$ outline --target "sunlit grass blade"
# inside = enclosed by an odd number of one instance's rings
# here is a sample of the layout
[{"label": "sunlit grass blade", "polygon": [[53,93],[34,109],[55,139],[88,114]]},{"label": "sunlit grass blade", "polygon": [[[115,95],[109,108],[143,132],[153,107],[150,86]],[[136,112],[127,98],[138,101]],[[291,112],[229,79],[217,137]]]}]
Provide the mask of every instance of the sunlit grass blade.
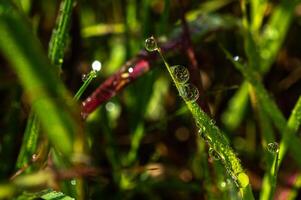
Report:
[{"label": "sunlit grass blade", "polygon": [[183,99],[195,120],[198,127],[202,136],[207,142],[214,153],[221,161],[229,175],[239,188],[243,199],[254,199],[249,181],[248,175],[245,173],[243,168],[233,149],[231,147],[228,140],[221,130],[216,126],[214,121],[200,108],[196,101],[199,94],[196,88],[192,84],[187,83],[186,74],[183,74],[187,70],[181,70],[182,73],[178,74],[174,73],[177,66],[170,66],[164,57],[154,37],[151,37],[145,40],[145,48],[149,51],[157,51],[161,57],[180,95]]}]

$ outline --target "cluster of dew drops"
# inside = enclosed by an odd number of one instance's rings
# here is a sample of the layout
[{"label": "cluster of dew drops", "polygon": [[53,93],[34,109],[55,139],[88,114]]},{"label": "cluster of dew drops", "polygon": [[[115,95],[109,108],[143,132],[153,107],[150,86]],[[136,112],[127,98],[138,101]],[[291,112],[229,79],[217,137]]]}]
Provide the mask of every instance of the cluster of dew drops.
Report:
[{"label": "cluster of dew drops", "polygon": [[[191,102],[192,102],[196,101],[199,97],[199,92],[197,88],[193,85],[188,83],[190,77],[188,69],[185,67],[180,65],[170,66],[170,70],[171,72],[173,77],[177,83],[179,88],[178,87],[180,96],[186,101]],[[238,187],[245,187],[249,184],[249,180],[247,175],[243,172],[238,173],[237,175],[233,175],[233,174],[230,169],[227,168],[227,171],[230,175]],[[161,52],[154,37],[153,36],[145,40],[145,46],[146,50],[151,52],[158,51],[162,58]],[[221,157],[217,151],[210,147],[209,150],[209,155],[215,160],[219,160],[222,158]],[[205,137],[205,127],[201,126],[200,127],[198,123],[199,130],[199,134],[205,139],[205,141],[209,142],[210,138]],[[237,62],[240,58],[236,58]]]},{"label": "cluster of dew drops", "polygon": [[[171,71],[173,77],[177,83],[179,87],[179,95],[186,101],[192,102],[196,101],[199,97],[199,92],[197,88],[193,85],[189,83],[188,82],[190,77],[189,72],[187,68],[181,65],[175,65],[170,67],[170,71]],[[147,51],[152,52],[157,51],[161,54],[160,50],[157,44],[156,40],[152,35],[151,37],[146,39],[145,42],[145,47]]]}]

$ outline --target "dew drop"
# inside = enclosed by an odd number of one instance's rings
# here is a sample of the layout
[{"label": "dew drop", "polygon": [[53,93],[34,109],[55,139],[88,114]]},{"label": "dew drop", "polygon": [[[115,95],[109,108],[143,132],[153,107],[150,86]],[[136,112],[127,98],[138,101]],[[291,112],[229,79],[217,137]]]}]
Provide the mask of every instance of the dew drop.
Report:
[{"label": "dew drop", "polygon": [[36,161],[38,157],[37,154],[33,154],[32,157],[32,161]]},{"label": "dew drop", "polygon": [[87,74],[82,74],[82,78],[81,76],[83,82],[85,82],[86,81],[88,77]]},{"label": "dew drop", "polygon": [[193,102],[197,100],[199,96],[199,92],[197,88],[194,85],[190,84],[184,84],[186,85],[181,85],[181,87],[179,89],[179,93],[181,97],[184,97],[182,98],[186,101],[190,101]]},{"label": "dew drop", "polygon": [[279,151],[279,146],[277,142],[272,142],[274,143],[269,143],[267,146],[267,150],[272,153],[278,153]]},{"label": "dew drop", "polygon": [[219,188],[223,191],[227,189],[227,182],[225,181],[220,181],[219,184]]},{"label": "dew drop", "polygon": [[58,60],[59,64],[62,64],[63,63],[63,59],[61,58],[59,59]]},{"label": "dew drop", "polygon": [[235,61],[239,61],[240,59],[240,57],[238,56],[234,56],[233,59]]},{"label": "dew drop", "polygon": [[101,62],[97,60],[96,60],[92,62],[92,70],[96,72],[100,71],[102,66]]},{"label": "dew drop", "polygon": [[76,185],[76,180],[74,179],[71,180],[71,185]]},{"label": "dew drop", "polygon": [[189,79],[189,72],[187,68],[183,66],[179,65],[175,65],[177,66],[172,66],[171,69],[172,72],[174,77],[176,80],[177,81],[181,84],[182,84],[186,83]]},{"label": "dew drop", "polygon": [[249,178],[247,174],[243,172],[242,172],[237,175],[237,179],[239,183],[239,185],[241,188],[245,188],[249,183]]},{"label": "dew drop", "polygon": [[151,52],[154,51],[158,50],[158,48],[156,40],[152,35],[151,37],[146,39],[145,42],[145,46],[146,50]]},{"label": "dew drop", "polygon": [[134,71],[132,67],[130,67],[129,69],[128,67],[128,72],[131,73]]},{"label": "dew drop", "polygon": [[220,158],[219,154],[212,148],[210,146],[209,151],[209,153],[210,157],[211,157],[215,160],[219,160]]}]

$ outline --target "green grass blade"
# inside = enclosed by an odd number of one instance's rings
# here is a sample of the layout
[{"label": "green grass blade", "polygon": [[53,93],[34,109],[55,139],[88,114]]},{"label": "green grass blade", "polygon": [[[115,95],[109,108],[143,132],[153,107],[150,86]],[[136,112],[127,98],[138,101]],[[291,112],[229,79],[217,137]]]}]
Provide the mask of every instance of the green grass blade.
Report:
[{"label": "green grass blade", "polygon": [[[260,101],[265,111],[269,116],[273,122],[276,127],[282,135],[282,139],[288,144],[287,137],[290,139],[290,150],[292,151],[292,155],[299,165],[301,164],[301,158],[299,157],[297,152],[301,152],[301,142],[299,138],[292,134],[290,134],[290,129],[289,124],[287,124],[286,120],[282,113],[279,109],[276,104],[272,99],[262,84],[258,79],[258,76],[248,67],[244,67],[238,62],[234,61],[232,55],[224,49],[226,55],[232,62],[237,69],[243,74],[245,78],[253,87],[256,92],[256,94]],[[298,113],[300,109],[299,100],[296,106],[297,110],[293,113],[297,116],[292,119],[294,125],[298,124],[296,119],[300,118],[300,113]],[[283,156],[282,153],[279,153],[279,159],[281,160]],[[291,136],[285,136],[289,134]]]},{"label": "green grass blade", "polygon": [[17,168],[21,168],[27,164],[30,160],[32,156],[36,151],[37,147],[37,143],[39,135],[39,129],[40,131],[39,125],[40,125],[37,118],[37,115],[33,113],[30,113],[23,138],[21,149],[17,159],[16,166]]},{"label": "green grass blade", "polygon": [[64,54],[65,49],[68,37],[69,27],[70,27],[71,19],[73,4],[73,0],[63,0],[60,6],[60,12],[57,21],[57,26],[53,31],[49,45],[48,57],[50,58],[51,62],[55,65],[60,69],[61,66],[63,62]]},{"label": "green grass blade", "polygon": [[[268,71],[273,63],[280,48],[286,35],[290,25],[293,17],[294,9],[299,0],[286,1],[284,0],[274,9],[264,29],[263,34],[259,35],[256,31],[259,30],[259,24],[262,23],[262,16],[259,16],[260,12],[264,12],[264,4],[266,4],[265,0],[252,0],[251,3],[252,10],[251,13],[251,26],[243,26],[248,30],[244,30],[245,48],[246,53],[249,60],[249,65],[255,68],[263,75]],[[238,109],[236,110],[244,110],[245,108],[241,106],[246,106],[246,104],[241,104],[240,99],[234,97],[238,95],[234,95],[233,99],[230,101],[232,106],[234,104]],[[243,119],[239,118],[240,112],[230,112],[231,107],[228,107],[225,113],[229,113],[231,114],[227,116],[230,118],[236,119]],[[258,11],[258,7],[263,7],[261,8]],[[238,127],[237,126],[232,128],[234,129]]]},{"label": "green grass blade", "polygon": [[[70,24],[73,0],[66,0],[61,2],[61,7],[60,12],[57,21],[57,27],[53,30],[50,43],[49,42],[48,56],[51,60],[51,63],[54,64],[60,69],[63,59],[64,49],[65,51],[67,37]],[[36,151],[38,141],[38,137],[40,129],[39,123],[36,114],[31,113],[30,115],[24,135],[23,141],[18,159],[16,164],[17,168],[20,168],[30,161],[32,156]]]},{"label": "green grass blade", "polygon": [[[173,69],[169,65],[165,58],[164,58],[160,49],[157,45],[155,39],[152,37],[145,41],[147,51],[158,51],[176,87],[191,113],[197,124],[200,129],[201,133],[209,145],[216,153],[220,159],[226,170],[232,179],[237,185],[240,189],[241,195],[243,199],[254,199],[248,177],[244,171],[241,165],[240,161],[237,157],[234,151],[231,147],[228,140],[221,130],[216,126],[214,121],[200,108],[196,101],[188,98],[183,95],[183,85],[177,79],[173,72]],[[190,95],[197,98],[195,93],[192,91],[186,91]]]},{"label": "green grass blade", "polygon": [[[29,99],[32,104],[33,109],[37,114],[45,130],[53,145],[60,151],[66,155],[70,155],[73,150],[73,140],[74,134],[81,133],[82,129],[79,122],[74,119],[76,110],[73,108],[76,108],[69,94],[50,66],[46,56],[42,53],[43,51],[39,42],[29,28],[28,24],[11,3],[2,0],[0,3],[0,7],[2,11],[0,19],[0,28],[2,31],[0,39],[0,46],[1,50],[10,63],[18,76]],[[82,150],[82,147],[77,146],[78,150]]]}]

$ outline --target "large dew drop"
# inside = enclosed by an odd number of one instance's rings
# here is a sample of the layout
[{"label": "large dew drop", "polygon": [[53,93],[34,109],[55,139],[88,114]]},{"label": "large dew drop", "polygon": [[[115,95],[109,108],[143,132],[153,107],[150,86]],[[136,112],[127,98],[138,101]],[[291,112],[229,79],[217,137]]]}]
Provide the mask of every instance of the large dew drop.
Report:
[{"label": "large dew drop", "polygon": [[146,39],[145,42],[145,46],[146,50],[151,52],[154,51],[158,50],[157,42],[156,41],[154,37],[152,35],[151,37]]},{"label": "large dew drop", "polygon": [[239,183],[239,185],[241,188],[245,188],[249,183],[249,179],[246,173],[242,172],[237,175],[237,179]]},{"label": "large dew drop", "polygon": [[278,153],[279,151],[279,146],[277,142],[272,142],[274,143],[269,143],[267,146],[267,150],[272,153]]},{"label": "large dew drop", "polygon": [[194,85],[190,84],[184,84],[186,85],[181,85],[179,89],[179,93],[182,98],[186,101],[190,101],[193,102],[197,100],[199,96],[199,92],[198,90]]},{"label": "large dew drop", "polygon": [[176,66],[172,66],[171,69],[172,72],[174,77],[178,83],[182,84],[186,83],[189,79],[189,72],[187,68],[183,66],[179,65],[174,65]]}]

